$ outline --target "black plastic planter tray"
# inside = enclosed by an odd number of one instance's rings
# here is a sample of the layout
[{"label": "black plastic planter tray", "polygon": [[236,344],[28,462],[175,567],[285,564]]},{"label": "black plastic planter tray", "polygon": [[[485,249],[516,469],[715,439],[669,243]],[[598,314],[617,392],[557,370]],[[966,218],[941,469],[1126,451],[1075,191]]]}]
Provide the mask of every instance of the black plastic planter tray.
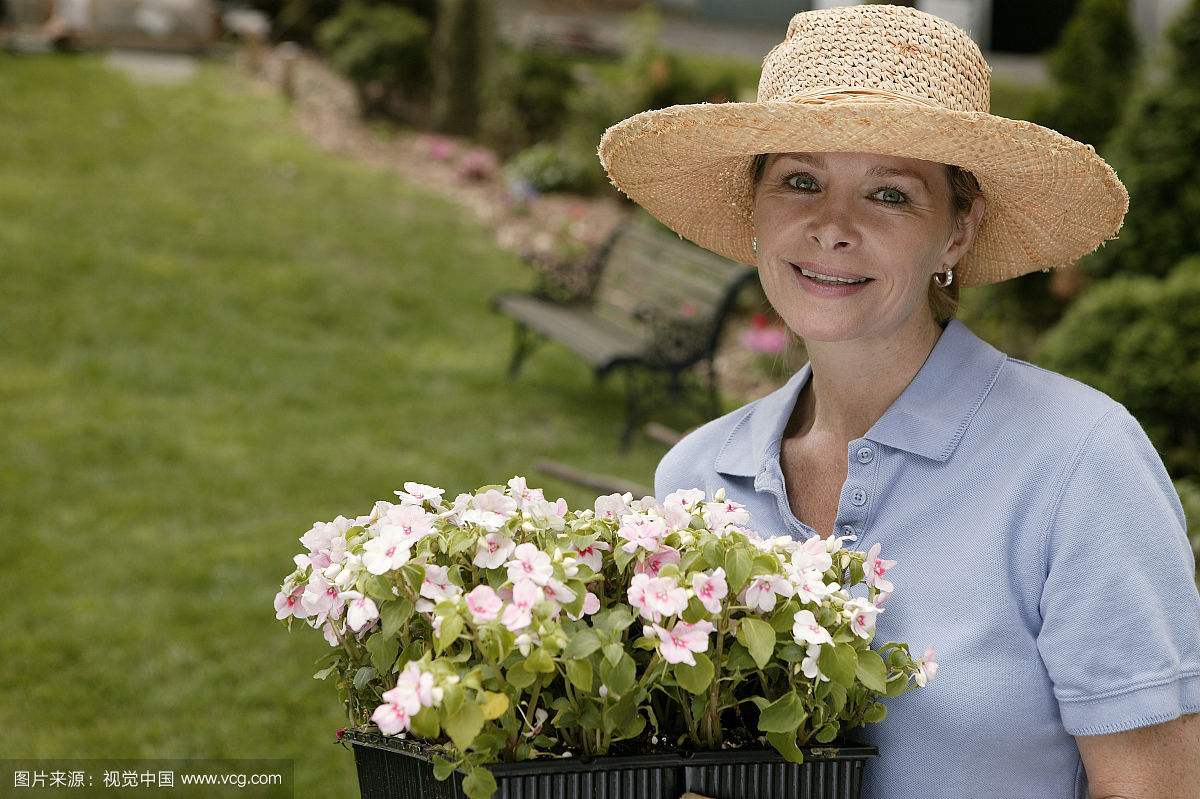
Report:
[{"label": "black plastic planter tray", "polygon": [[[744,750],[583,758],[544,759],[488,766],[499,786],[494,799],[677,799],[688,790],[714,799],[858,799],[866,760],[879,754],[876,747],[850,743],[837,746],[803,748],[805,763],[798,765],[785,761],[774,749]],[[462,773],[456,772],[445,781],[437,781],[426,750],[416,742],[355,730],[346,730],[342,740],[353,745],[362,799],[467,799],[462,789]]]}]

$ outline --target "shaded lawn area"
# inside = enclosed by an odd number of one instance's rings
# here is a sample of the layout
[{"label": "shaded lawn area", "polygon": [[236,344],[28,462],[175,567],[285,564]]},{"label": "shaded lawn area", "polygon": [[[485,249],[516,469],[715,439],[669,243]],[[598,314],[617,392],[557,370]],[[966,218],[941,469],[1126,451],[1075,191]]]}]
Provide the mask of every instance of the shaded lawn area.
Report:
[{"label": "shaded lawn area", "polygon": [[295,758],[298,796],[357,796],[351,754],[331,742],[345,720],[332,685],[311,680],[313,661],[327,649],[318,632],[300,626],[289,635],[273,617],[272,599],[304,532],[316,521],[363,513],[412,478],[459,492],[520,474],[576,507],[590,503],[591,493],[535,474],[531,464],[542,455],[649,484],[663,448],[642,439],[625,457],[616,453],[624,401],[619,381],[598,388],[584,364],[553,344],[536,351],[516,384],[504,379],[512,331],[485,303],[493,291],[526,286],[530,276],[467,212],[388,175],[320,153],[291,127],[285,105],[222,65],[205,65],[196,83],[178,87],[132,85],[92,56],[0,56],[0,528],[5,546],[0,575],[7,599],[0,607],[0,756]]}]

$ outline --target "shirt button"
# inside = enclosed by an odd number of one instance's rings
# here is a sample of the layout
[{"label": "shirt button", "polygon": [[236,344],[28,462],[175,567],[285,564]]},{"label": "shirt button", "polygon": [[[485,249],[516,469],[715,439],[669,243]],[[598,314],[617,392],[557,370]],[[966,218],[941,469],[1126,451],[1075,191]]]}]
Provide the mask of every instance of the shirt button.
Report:
[{"label": "shirt button", "polygon": [[866,500],[866,493],[861,489],[854,489],[851,495],[851,500],[854,505],[861,506],[865,504]]},{"label": "shirt button", "polygon": [[857,457],[861,464],[869,464],[873,459],[873,450],[869,447],[863,446],[857,452]]},{"label": "shirt button", "polygon": [[847,535],[853,535],[854,531],[851,525],[843,525],[841,529],[842,532]]}]

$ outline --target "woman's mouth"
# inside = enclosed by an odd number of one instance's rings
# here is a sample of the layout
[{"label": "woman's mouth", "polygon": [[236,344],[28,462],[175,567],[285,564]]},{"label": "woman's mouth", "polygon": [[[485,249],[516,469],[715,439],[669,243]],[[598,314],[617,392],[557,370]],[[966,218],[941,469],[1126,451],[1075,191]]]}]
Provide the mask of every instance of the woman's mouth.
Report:
[{"label": "woman's mouth", "polygon": [[820,296],[845,296],[849,294],[856,293],[872,281],[872,278],[864,278],[852,279],[829,275],[793,265],[792,268],[802,286],[811,292]]}]

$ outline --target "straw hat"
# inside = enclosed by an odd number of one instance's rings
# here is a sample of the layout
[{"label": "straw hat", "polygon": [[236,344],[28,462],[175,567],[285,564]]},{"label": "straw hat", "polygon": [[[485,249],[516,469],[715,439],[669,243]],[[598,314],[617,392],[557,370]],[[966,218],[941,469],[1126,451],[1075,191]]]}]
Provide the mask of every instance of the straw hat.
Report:
[{"label": "straw hat", "polygon": [[1040,269],[1066,266],[1116,236],[1128,206],[1128,192],[1109,165],[1088,145],[1031,122],[989,114],[990,68],[970,35],[950,22],[905,6],[862,5],[798,13],[791,19],[785,38],[763,60],[756,102],[678,105],[636,114],[605,130],[597,151],[611,183],[681,236],[734,261],[754,266],[751,167],[755,154],[774,152],[867,152],[957,165],[976,175],[987,208],[971,249],[955,267],[955,279],[962,287],[996,282]]}]

